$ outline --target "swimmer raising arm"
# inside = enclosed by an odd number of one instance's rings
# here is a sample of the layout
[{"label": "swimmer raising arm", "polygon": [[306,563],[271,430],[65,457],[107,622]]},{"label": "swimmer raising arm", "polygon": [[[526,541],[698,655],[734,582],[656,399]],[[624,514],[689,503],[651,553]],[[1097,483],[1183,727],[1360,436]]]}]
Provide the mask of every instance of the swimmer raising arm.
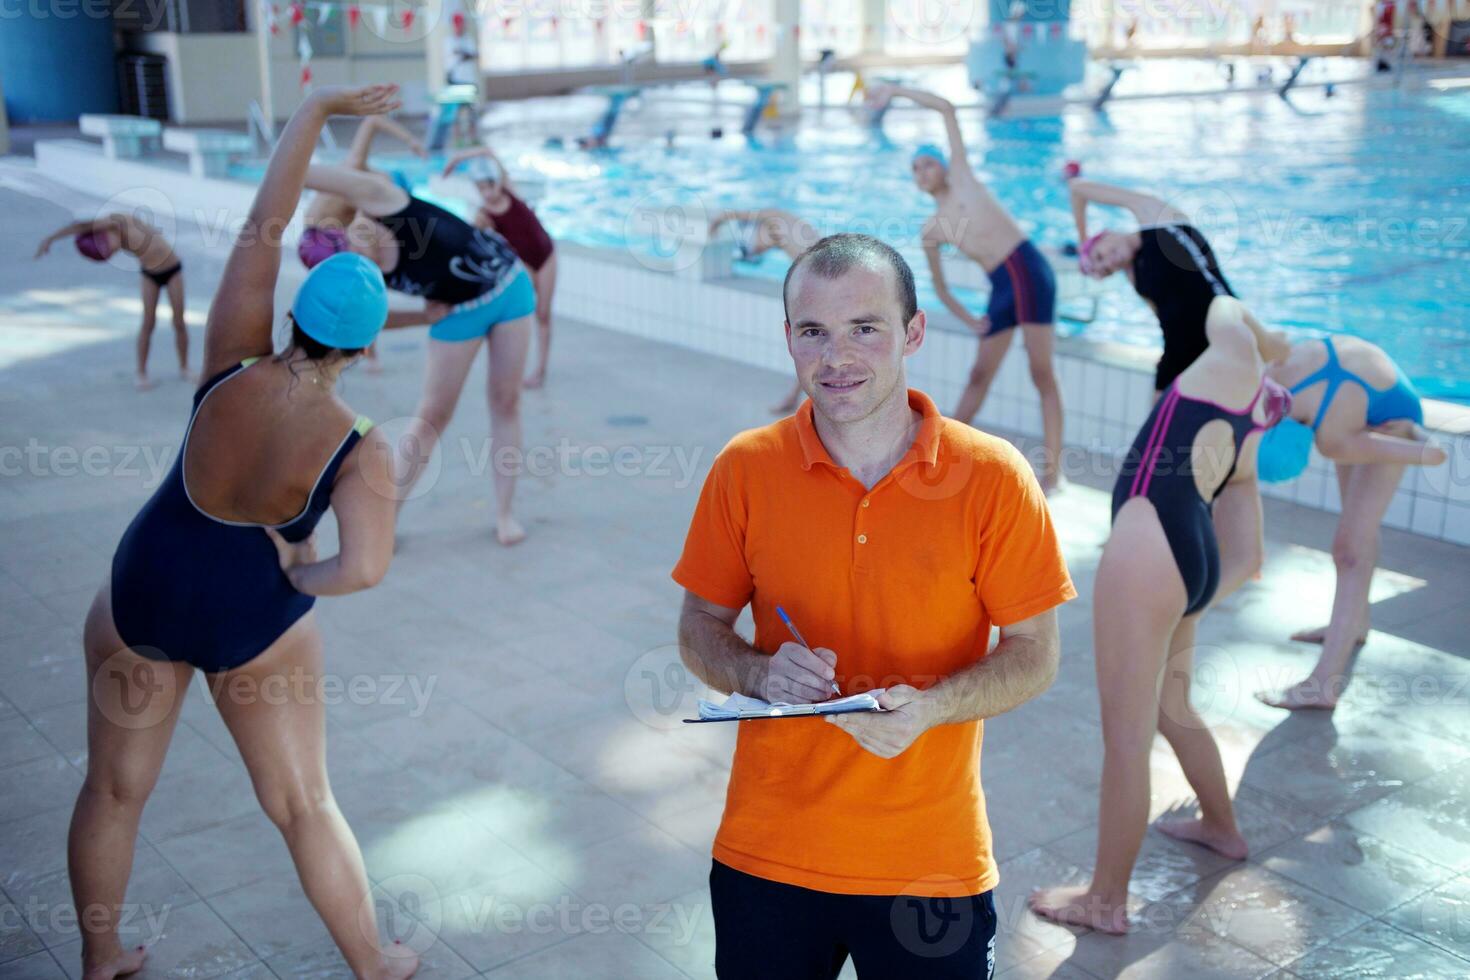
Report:
[{"label": "swimmer raising arm", "polygon": [[514,184],[509,171],[490,146],[482,146],[462,151],[449,158],[442,172],[445,177],[449,176],[466,161],[477,158],[487,158],[495,164],[499,172],[499,183],[501,187],[512,193],[516,193]]},{"label": "swimmer raising arm", "polygon": [[124,231],[124,223],[127,219],[125,215],[111,214],[101,218],[74,222],[69,224],[47,236],[41,241],[35,254],[36,259],[48,254],[51,245],[57,240],[89,232],[115,231],[121,236]]},{"label": "swimmer raising arm", "polygon": [[1143,227],[1186,221],[1187,216],[1161,199],[1148,194],[1101,182],[1073,178],[1068,183],[1072,211],[1077,228],[1079,244],[1087,241],[1087,206],[1093,204],[1121,207],[1131,212]]},{"label": "swimmer raising arm", "polygon": [[952,179],[977,181],[971,169],[958,122],[955,106],[948,100],[935,94],[916,89],[889,85],[875,85],[870,90],[869,102],[877,108],[897,97],[906,98],[920,106],[938,111],[944,121],[949,148],[949,171]]},{"label": "swimmer raising arm", "polygon": [[395,85],[375,85],[353,89],[323,89],[313,93],[293,116],[282,133],[242,229],[226,263],[206,327],[204,377],[211,376],[248,357],[270,354],[273,350],[274,290],[279,271],[281,235],[296,210],[319,132],[330,115],[370,115],[390,111],[400,105]]}]

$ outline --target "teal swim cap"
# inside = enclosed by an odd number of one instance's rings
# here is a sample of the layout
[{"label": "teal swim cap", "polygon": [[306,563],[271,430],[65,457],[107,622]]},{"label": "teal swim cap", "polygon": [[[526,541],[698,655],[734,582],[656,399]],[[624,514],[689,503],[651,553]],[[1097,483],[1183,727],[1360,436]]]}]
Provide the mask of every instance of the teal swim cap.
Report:
[{"label": "teal swim cap", "polygon": [[929,157],[935,160],[943,167],[948,168],[948,162],[946,156],[940,148],[933,144],[926,143],[918,147],[915,151],[911,159],[911,163],[921,157]]},{"label": "teal swim cap", "polygon": [[1257,457],[1257,476],[1263,481],[1273,483],[1287,482],[1299,476],[1307,467],[1314,441],[1314,432],[1310,427],[1293,419],[1287,418],[1265,431],[1259,443]]},{"label": "teal swim cap", "polygon": [[298,291],[291,306],[291,314],[295,322],[307,336],[328,347],[352,350],[368,347],[383,327],[388,313],[387,291],[381,272],[376,265],[363,256],[349,252],[341,252],[327,258],[314,267]]}]

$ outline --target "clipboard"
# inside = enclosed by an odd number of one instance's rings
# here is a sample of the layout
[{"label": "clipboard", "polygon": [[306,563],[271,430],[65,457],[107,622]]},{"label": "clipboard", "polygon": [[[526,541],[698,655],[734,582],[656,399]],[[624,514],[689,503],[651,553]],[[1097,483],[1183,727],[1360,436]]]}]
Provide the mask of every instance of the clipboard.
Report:
[{"label": "clipboard", "polygon": [[873,691],[824,702],[801,704],[772,703],[738,694],[733,694],[720,704],[701,699],[699,703],[700,717],[683,719],[686,724],[714,723],[753,720],[774,720],[791,718],[818,717],[835,714],[881,712],[885,710],[878,705],[877,697],[883,693],[883,688]]}]

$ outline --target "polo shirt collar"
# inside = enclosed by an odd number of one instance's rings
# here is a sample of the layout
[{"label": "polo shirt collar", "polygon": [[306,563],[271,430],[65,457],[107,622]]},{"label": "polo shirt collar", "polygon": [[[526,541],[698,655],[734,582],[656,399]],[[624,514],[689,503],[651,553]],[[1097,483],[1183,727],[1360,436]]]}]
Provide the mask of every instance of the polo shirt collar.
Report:
[{"label": "polo shirt collar", "polygon": [[[943,418],[933,401],[922,391],[911,388],[907,390],[909,407],[921,413],[921,420],[913,443],[891,472],[896,472],[914,463],[924,463],[931,466],[937,463]],[[842,469],[831,457],[821,439],[814,422],[813,402],[808,398],[802,403],[795,416],[796,429],[802,456],[802,470],[809,470],[816,464],[823,464],[836,469]]]}]

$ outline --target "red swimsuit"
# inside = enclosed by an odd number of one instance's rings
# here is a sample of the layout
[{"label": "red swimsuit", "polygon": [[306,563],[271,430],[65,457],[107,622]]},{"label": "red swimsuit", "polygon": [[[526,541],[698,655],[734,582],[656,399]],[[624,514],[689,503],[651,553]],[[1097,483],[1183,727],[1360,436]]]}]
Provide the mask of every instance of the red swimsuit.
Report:
[{"label": "red swimsuit", "polygon": [[495,231],[504,238],[526,266],[533,271],[540,269],[552,255],[554,248],[553,241],[529,206],[511,192],[504,191],[511,204],[503,214],[493,214],[483,207],[479,211],[482,220],[487,218],[493,222]]}]

